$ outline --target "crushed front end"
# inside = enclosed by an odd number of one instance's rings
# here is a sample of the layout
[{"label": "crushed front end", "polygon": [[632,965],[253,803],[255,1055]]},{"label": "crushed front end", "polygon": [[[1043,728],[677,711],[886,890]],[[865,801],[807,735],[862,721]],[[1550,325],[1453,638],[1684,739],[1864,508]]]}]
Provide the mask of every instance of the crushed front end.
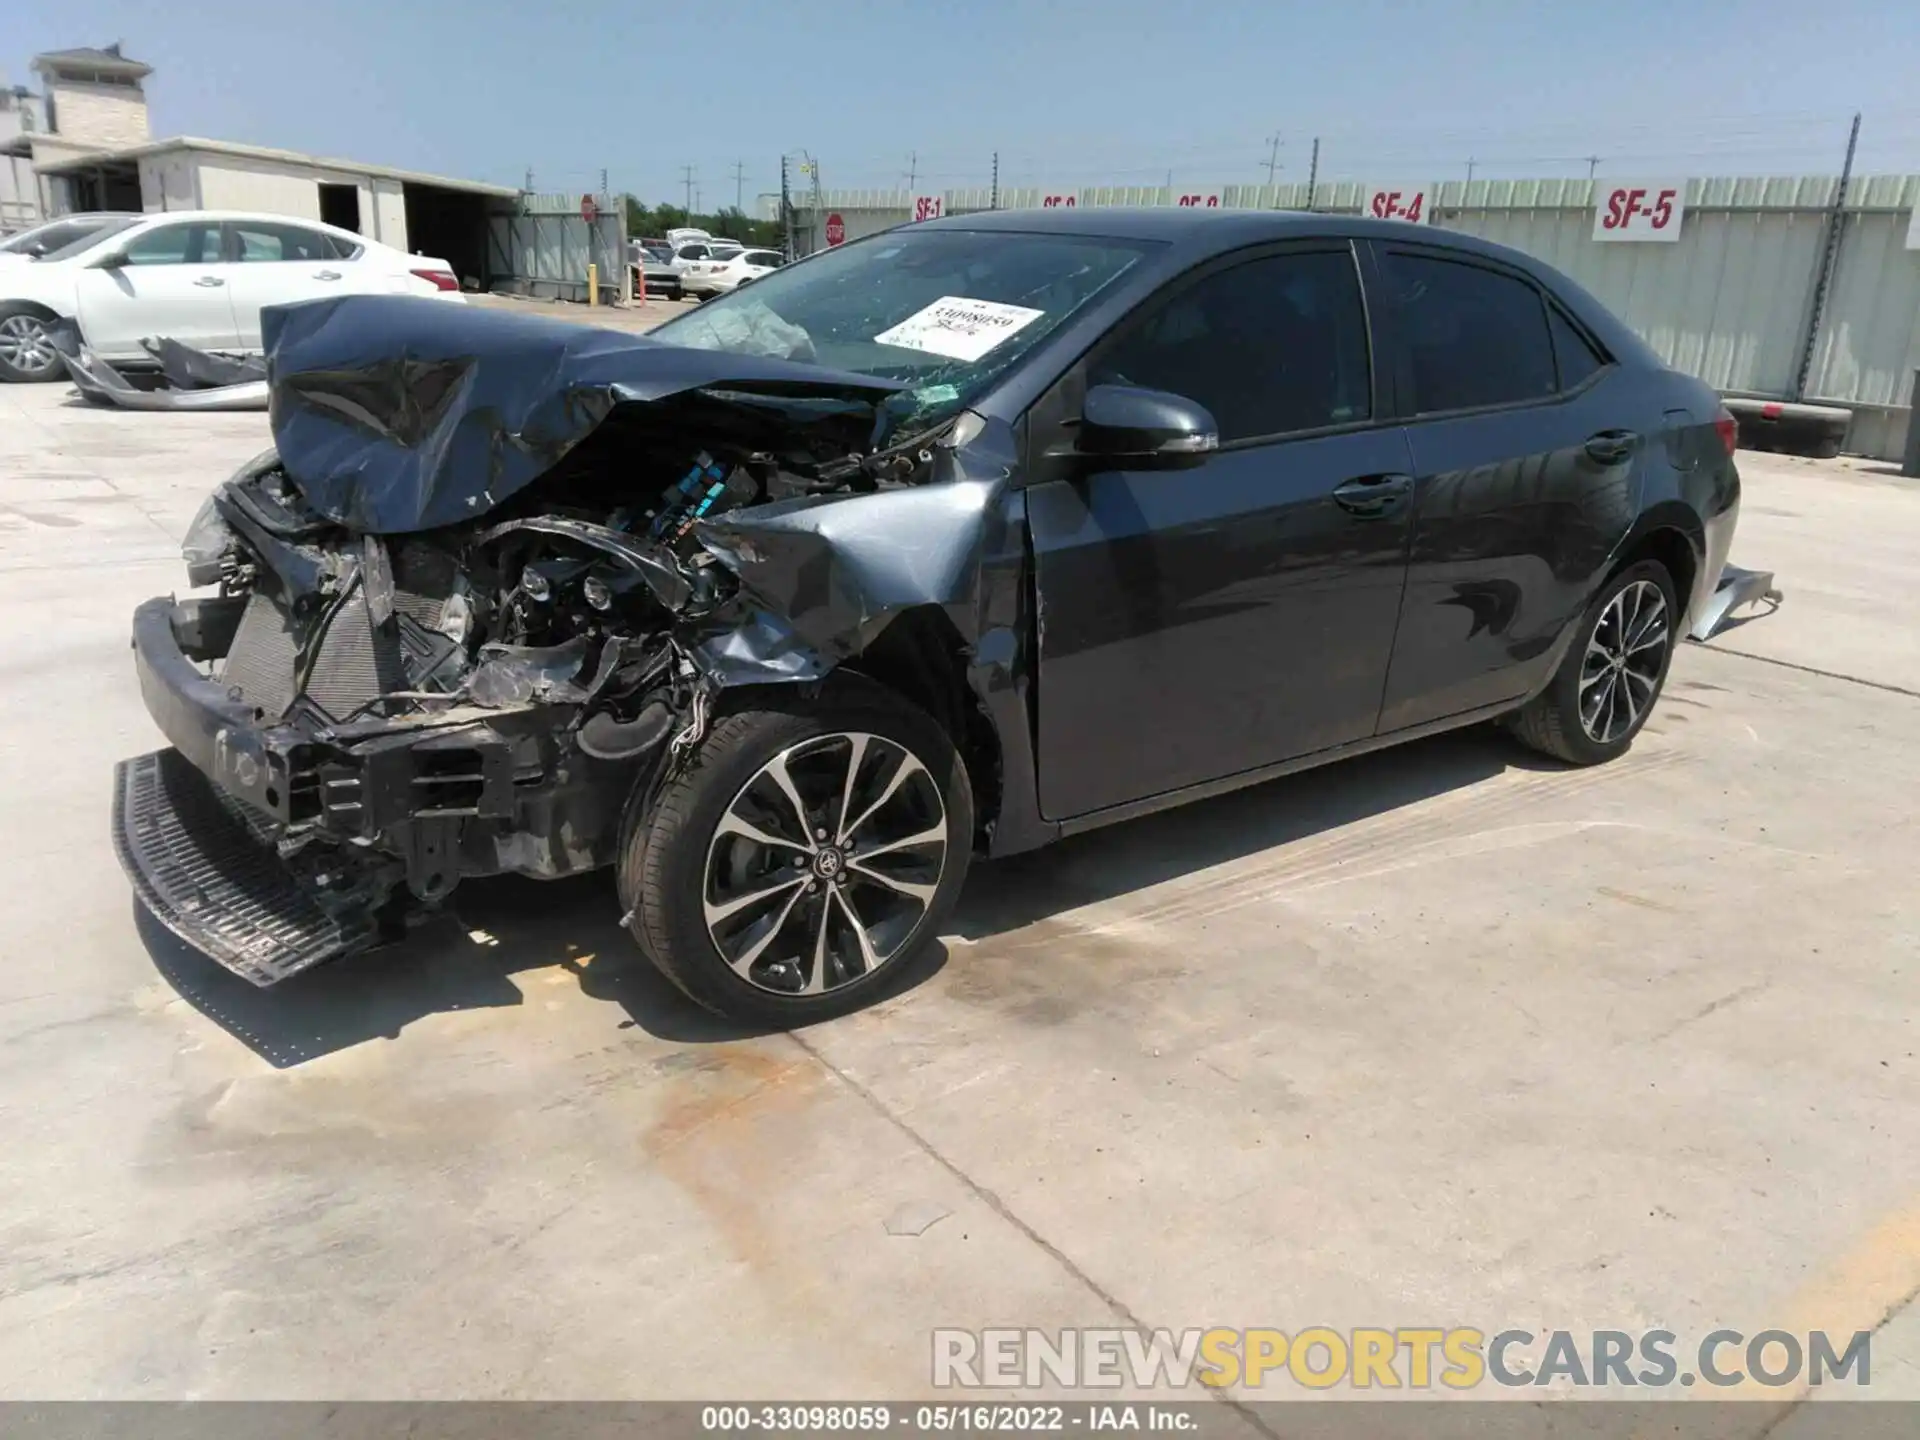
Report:
[{"label": "crushed front end", "polygon": [[[714,373],[715,356],[674,361],[665,346],[618,366],[606,351],[635,341],[567,327],[445,329],[442,317],[399,312],[437,330],[386,336],[367,366],[327,365],[326,341],[366,349],[381,337],[329,335],[330,306],[287,309],[275,358],[274,427],[278,445],[214,492],[185,541],[188,577],[200,596],[149,600],[134,614],[133,650],[144,701],[171,748],[121,763],[116,777],[115,846],[142,900],[166,927],[234,972],[262,986],[392,936],[445,899],[463,878],[511,873],[550,879],[604,866],[617,856],[626,808],[646,777],[700,739],[719,677],[700,645],[756,613],[732,573],[700,545],[697,528],[744,508],[881,486],[859,463],[876,411],[848,391],[891,386],[749,364],[743,377]],[[568,383],[568,366],[662,376],[690,366],[682,381]],[[488,392],[516,387],[533,413],[515,415]]]},{"label": "crushed front end", "polygon": [[190,537],[192,578],[220,586],[213,596],[148,601],[134,615],[134,659],[145,702],[173,750],[123,763],[117,778],[117,842],[141,895],[168,928],[259,984],[372,943],[469,876],[511,872],[551,879],[608,863],[637,773],[697,714],[702,679],[671,633],[673,617],[655,588],[691,608],[706,577],[662,547],[639,543],[591,522],[550,515],[397,540],[349,533],[299,516],[276,464],[219,491]]}]

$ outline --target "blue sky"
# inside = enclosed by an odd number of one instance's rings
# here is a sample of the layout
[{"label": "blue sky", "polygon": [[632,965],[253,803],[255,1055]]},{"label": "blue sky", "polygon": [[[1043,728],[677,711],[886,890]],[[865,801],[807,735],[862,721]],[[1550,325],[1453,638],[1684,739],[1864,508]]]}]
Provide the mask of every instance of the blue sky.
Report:
[{"label": "blue sky", "polygon": [[0,71],[19,84],[35,51],[116,40],[157,70],[148,85],[157,135],[194,134],[518,184],[531,166],[538,190],[593,189],[604,166],[614,189],[681,201],[683,166],[693,166],[703,206],[733,200],[738,163],[745,197],[776,188],[781,152],[810,151],[827,186],[904,186],[911,164],[923,191],[986,182],[997,149],[1004,184],[1160,184],[1171,170],[1180,189],[1261,181],[1277,133],[1282,179],[1305,179],[1312,136],[1323,136],[1321,176],[1376,180],[1484,175],[1584,174],[1593,155],[1603,176],[1819,172],[1837,169],[1850,113],[1864,111],[1861,164],[1868,171],[1920,169],[1920,16],[1913,2],[1660,0],[1448,3],[1107,0],[786,0],[549,0],[305,0],[299,4],[230,0],[7,0],[0,4]]}]

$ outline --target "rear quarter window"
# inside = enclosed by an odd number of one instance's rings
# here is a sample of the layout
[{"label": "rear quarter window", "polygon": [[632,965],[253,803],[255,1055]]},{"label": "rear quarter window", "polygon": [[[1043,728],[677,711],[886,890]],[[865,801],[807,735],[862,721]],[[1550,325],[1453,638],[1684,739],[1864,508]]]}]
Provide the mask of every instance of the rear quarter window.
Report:
[{"label": "rear quarter window", "polygon": [[1556,362],[1560,389],[1564,391],[1577,388],[1610,362],[1557,305],[1550,302],[1548,306],[1549,325]]}]

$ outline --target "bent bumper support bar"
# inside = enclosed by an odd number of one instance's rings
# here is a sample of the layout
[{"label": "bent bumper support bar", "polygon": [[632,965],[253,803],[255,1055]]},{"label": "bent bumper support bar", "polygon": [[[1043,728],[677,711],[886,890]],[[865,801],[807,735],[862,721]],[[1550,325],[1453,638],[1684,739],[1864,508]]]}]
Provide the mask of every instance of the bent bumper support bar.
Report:
[{"label": "bent bumper support bar", "polygon": [[1711,639],[1733,610],[1748,604],[1763,601],[1778,602],[1781,598],[1773,572],[1754,571],[1728,564],[1724,565],[1714,592],[1693,617],[1688,635],[1697,642]]}]

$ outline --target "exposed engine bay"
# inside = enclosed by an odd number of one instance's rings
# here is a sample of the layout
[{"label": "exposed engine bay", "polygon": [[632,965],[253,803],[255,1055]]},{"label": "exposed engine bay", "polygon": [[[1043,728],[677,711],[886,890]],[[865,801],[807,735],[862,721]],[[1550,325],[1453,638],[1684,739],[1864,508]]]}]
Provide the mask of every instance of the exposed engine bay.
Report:
[{"label": "exposed engine bay", "polygon": [[[692,371],[652,399],[614,388],[559,387],[570,435],[529,440],[551,417],[522,418],[511,431],[485,399],[487,358],[342,374],[283,338],[275,363],[275,450],[257,458],[211,496],[184,542],[189,582],[215,594],[150,602],[136,614],[134,646],[149,708],[176,748],[121,767],[122,857],[154,912],[228,967],[263,985],[391,933],[474,875],[564,876],[611,862],[635,788],[697,747],[724,685],[807,679],[824,673],[902,604],[936,601],[963,576],[950,563],[920,577],[896,570],[900,534],[950,527],[953,499],[830,536],[849,498],[904,499],[937,475],[955,480],[951,447],[981,428],[968,414],[887,444],[878,404],[898,386],[809,367],[652,347],[642,362]],[[270,903],[249,892],[180,899],[193,874],[238,875],[263,843],[278,857]],[[528,349],[607,332],[508,328],[501,343],[518,364]],[[191,810],[196,851],[175,856],[171,816]],[[959,509],[977,523],[987,488],[961,484]],[[482,443],[453,429],[477,416],[490,429]],[[209,865],[205,849],[231,842],[232,858]],[[278,939],[260,940],[260,915],[271,910]],[[876,559],[868,568],[846,563],[863,544]],[[223,938],[222,916],[252,915]]]}]

